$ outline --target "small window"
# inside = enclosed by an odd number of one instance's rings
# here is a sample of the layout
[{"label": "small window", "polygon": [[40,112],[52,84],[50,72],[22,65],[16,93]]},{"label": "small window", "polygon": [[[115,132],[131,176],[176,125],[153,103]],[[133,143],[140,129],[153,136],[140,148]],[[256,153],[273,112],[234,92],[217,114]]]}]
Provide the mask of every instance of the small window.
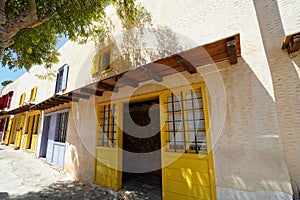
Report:
[{"label": "small window", "polygon": [[111,68],[110,62],[111,58],[111,56],[110,49],[109,49],[105,51],[100,55],[101,62],[100,66],[101,68],[101,72],[104,73],[110,70]]},{"label": "small window", "polygon": [[26,93],[23,93],[20,97],[19,106],[22,106],[24,104]]},{"label": "small window", "polygon": [[37,90],[37,86],[33,87],[31,91],[30,99],[31,103],[33,101],[35,101],[36,97]]},{"label": "small window", "polygon": [[67,112],[69,111],[57,114],[56,127],[55,141],[58,142],[60,142],[65,143],[66,139],[67,127],[68,120],[68,116],[69,112]]},{"label": "small window", "polygon": [[55,94],[63,92],[66,88],[67,86],[67,82],[69,66],[66,63],[65,65],[61,67],[58,71],[57,75],[55,91]]},{"label": "small window", "polygon": [[108,104],[104,105],[100,105],[98,111],[100,131],[98,135],[97,142],[97,146],[114,147],[115,147],[116,143],[116,137],[117,125],[116,120],[117,112],[116,105],[114,104]]},{"label": "small window", "polygon": [[197,153],[200,151],[207,151],[206,140],[206,132],[203,103],[202,98],[202,93],[200,89],[196,90],[183,91],[175,94],[172,93],[168,95],[165,102],[167,111],[167,126],[166,132],[168,135],[168,144],[169,150],[174,151],[178,151],[193,152]]},{"label": "small window", "polygon": [[112,69],[111,60],[111,46],[108,46],[101,50],[94,56],[93,60],[93,64],[91,70],[91,74],[95,76],[100,74],[101,73],[105,73],[111,70]]}]

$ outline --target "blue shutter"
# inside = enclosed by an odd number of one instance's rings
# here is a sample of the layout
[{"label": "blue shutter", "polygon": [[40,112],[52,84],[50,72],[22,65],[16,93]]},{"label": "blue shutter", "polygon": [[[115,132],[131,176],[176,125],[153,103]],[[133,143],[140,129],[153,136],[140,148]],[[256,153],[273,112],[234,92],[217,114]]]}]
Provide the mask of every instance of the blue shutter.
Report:
[{"label": "blue shutter", "polygon": [[67,86],[68,71],[69,67],[66,63],[63,67],[63,74],[62,81],[61,85],[62,83],[61,87],[61,91],[65,90]]},{"label": "blue shutter", "polygon": [[56,81],[55,91],[55,94],[59,92],[59,83],[60,85],[59,80],[60,73],[58,71]]}]

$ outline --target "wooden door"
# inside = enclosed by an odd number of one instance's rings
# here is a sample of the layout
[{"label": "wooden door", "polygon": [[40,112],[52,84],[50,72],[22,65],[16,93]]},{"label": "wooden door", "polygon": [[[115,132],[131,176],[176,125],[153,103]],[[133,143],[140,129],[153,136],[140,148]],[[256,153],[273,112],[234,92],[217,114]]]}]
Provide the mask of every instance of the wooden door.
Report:
[{"label": "wooden door", "polygon": [[38,135],[39,124],[40,118],[40,114],[36,114],[34,115],[33,126],[31,138],[31,142],[30,149],[31,152],[35,152],[36,150]]},{"label": "wooden door", "polygon": [[18,116],[16,119],[16,125],[17,123],[16,127],[17,125],[16,130],[16,137],[15,141],[14,146],[15,149],[19,149],[21,144],[22,133],[24,125],[25,115],[20,115],[22,116]]},{"label": "wooden door", "polygon": [[98,184],[102,186],[116,191],[120,189],[122,185],[122,135],[121,126],[122,114],[122,106],[120,103],[116,104],[116,103],[111,104],[109,103],[98,105],[97,112],[99,127],[96,136],[95,161],[95,166],[94,183]]},{"label": "wooden door", "polygon": [[162,153],[162,178],[163,190],[162,192],[164,200],[179,200],[183,199],[187,200],[206,199],[204,200],[216,199],[213,166],[212,151],[211,153],[208,117],[206,107],[205,86],[201,84],[192,88],[187,89],[183,88],[178,90],[174,93],[168,92],[160,96],[160,104],[165,109],[161,109],[161,125],[162,129],[161,133]]},{"label": "wooden door", "polygon": [[5,138],[4,142],[7,146],[9,143],[10,138],[11,134],[11,130],[13,129],[12,125],[13,127],[13,118],[10,118],[8,122],[7,129],[5,134]]},{"label": "wooden door", "polygon": [[[27,118],[26,126],[24,135],[23,136],[22,149],[29,149],[32,151],[34,150],[35,152],[37,136],[37,133],[39,123],[40,111],[32,111],[28,113]],[[35,134],[36,136],[33,140],[33,134]],[[34,132],[35,130],[36,132]],[[32,150],[31,148],[32,146]]]}]

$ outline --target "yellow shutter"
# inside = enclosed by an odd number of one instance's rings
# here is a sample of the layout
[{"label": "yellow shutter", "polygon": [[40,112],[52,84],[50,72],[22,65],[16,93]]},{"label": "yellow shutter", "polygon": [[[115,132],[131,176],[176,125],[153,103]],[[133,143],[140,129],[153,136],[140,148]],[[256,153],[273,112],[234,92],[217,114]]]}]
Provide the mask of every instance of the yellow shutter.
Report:
[{"label": "yellow shutter", "polygon": [[20,96],[20,100],[19,105],[22,106],[24,104],[26,93],[24,93]]},{"label": "yellow shutter", "polygon": [[32,88],[31,92],[30,101],[35,101],[36,97],[37,90],[37,86],[36,86]]},{"label": "yellow shutter", "polygon": [[93,75],[97,75],[99,73],[100,67],[99,68],[100,62],[100,56],[99,51],[94,57],[92,63],[91,74]]}]

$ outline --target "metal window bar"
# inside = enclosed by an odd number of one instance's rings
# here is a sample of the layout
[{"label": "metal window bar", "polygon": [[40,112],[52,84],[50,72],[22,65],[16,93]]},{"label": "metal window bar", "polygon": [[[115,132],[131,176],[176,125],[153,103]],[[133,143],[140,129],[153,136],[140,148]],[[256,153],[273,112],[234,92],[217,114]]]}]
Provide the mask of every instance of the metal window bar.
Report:
[{"label": "metal window bar", "polygon": [[193,119],[194,131],[194,140],[196,151],[196,153],[198,153],[198,149],[197,138],[197,134],[196,130],[197,132],[196,126],[195,115],[194,106],[195,108],[194,101],[194,97],[192,89],[190,92],[191,92],[192,104],[193,112],[192,110],[193,115]]},{"label": "metal window bar", "polygon": [[111,132],[112,136],[111,141],[113,147],[114,145],[114,135],[115,129],[114,131],[115,125],[114,127],[115,123],[115,105],[113,105],[112,110],[112,134]]},{"label": "metal window bar", "polygon": [[184,108],[183,93],[183,92],[180,93],[181,97],[181,108],[182,112],[181,110],[182,118],[181,122],[182,120],[183,132],[184,132],[183,136],[184,138],[183,137],[184,141],[184,149],[186,149],[186,138],[185,134],[186,128],[184,122],[185,119],[184,114],[184,110],[183,112]]},{"label": "metal window bar", "polygon": [[105,123],[106,111],[105,113],[106,109],[106,107],[104,104],[103,111],[103,115],[102,130],[102,146],[106,145],[105,144]]},{"label": "metal window bar", "polygon": [[111,105],[108,105],[108,110],[107,125],[107,134],[106,132],[107,136],[107,146],[109,146],[110,138],[110,125],[108,124],[110,124],[109,120],[110,120],[111,109]]},{"label": "metal window bar", "polygon": [[62,139],[63,137],[63,142],[67,141],[66,140],[67,127],[68,119],[68,112],[65,112],[64,115],[64,123],[63,130],[63,134]]},{"label": "metal window bar", "polygon": [[175,128],[175,122],[174,121],[175,119],[174,108],[175,110],[174,105],[174,95],[172,92],[171,96],[172,102],[172,117],[173,123],[172,121],[173,131],[174,145],[174,150],[176,153],[176,134],[175,130],[176,126]]}]

